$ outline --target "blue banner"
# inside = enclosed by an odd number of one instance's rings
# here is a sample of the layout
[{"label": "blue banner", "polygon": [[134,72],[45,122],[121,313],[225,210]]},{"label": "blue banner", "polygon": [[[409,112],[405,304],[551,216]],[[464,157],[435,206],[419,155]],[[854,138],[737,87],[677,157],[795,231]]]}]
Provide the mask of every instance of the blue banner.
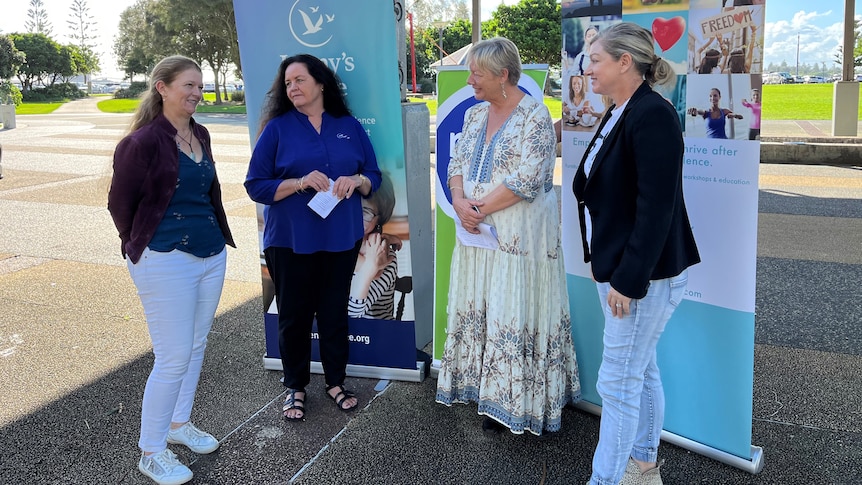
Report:
[{"label": "blue banner", "polygon": [[[233,0],[246,94],[249,133],[252,147],[257,137],[261,110],[280,63],[285,57],[305,53],[319,58],[335,72],[350,109],[366,130],[374,148],[380,169],[391,179],[395,194],[395,206],[388,223],[383,226],[383,233],[397,237],[401,243],[397,252],[397,276],[393,298],[396,320],[351,319],[350,328],[351,344],[349,365],[416,370],[415,320],[411,280],[412,271],[406,189],[406,178],[397,49],[395,32],[396,22],[391,0],[364,0],[360,2],[329,0]],[[267,368],[280,368],[277,328],[272,282],[261,256]],[[262,207],[258,207],[259,231],[264,227]],[[312,338],[313,349],[317,349],[317,341]]]}]

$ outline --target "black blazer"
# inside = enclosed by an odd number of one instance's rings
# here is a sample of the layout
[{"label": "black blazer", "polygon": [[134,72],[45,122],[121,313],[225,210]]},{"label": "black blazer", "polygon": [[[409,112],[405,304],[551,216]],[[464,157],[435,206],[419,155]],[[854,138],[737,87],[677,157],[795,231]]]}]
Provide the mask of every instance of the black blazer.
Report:
[{"label": "black blazer", "polygon": [[[639,299],[646,295],[649,281],[677,276],[686,268],[700,261],[684,202],[682,187],[684,144],[678,114],[671,104],[644,82],[633,94],[616,124],[608,134],[598,152],[588,177],[584,171],[585,153],[573,181],[573,191],[578,203],[585,262],[591,263],[594,278],[599,282],[609,282],[614,289],[627,297]],[[592,241],[587,245],[584,206],[589,209],[592,223]],[[589,146],[592,146],[610,116],[611,106]]]}]

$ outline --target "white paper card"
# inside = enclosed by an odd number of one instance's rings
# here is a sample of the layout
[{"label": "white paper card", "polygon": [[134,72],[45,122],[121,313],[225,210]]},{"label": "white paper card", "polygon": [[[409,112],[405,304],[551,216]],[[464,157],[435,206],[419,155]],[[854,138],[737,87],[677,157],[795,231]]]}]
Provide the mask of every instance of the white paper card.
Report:
[{"label": "white paper card", "polygon": [[320,191],[309,201],[308,206],[323,218],[326,218],[340,201],[332,192],[332,187],[334,183],[333,179],[329,179],[329,185],[326,191]]},{"label": "white paper card", "polygon": [[495,227],[486,223],[478,223],[479,234],[475,234],[468,232],[462,225],[460,221],[456,218],[455,222],[456,232],[456,236],[459,242],[463,245],[495,250],[500,248],[497,237],[497,233]]}]

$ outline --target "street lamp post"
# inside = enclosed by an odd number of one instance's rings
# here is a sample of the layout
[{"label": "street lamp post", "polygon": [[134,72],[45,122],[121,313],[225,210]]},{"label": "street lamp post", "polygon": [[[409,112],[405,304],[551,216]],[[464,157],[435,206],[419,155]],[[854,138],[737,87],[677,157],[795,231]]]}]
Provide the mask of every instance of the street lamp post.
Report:
[{"label": "street lamp post", "polygon": [[443,65],[443,32],[444,28],[448,25],[448,21],[437,20],[439,21],[434,21],[432,25],[437,28],[438,28],[439,32],[439,41],[438,45],[439,53],[439,63],[441,68]]}]

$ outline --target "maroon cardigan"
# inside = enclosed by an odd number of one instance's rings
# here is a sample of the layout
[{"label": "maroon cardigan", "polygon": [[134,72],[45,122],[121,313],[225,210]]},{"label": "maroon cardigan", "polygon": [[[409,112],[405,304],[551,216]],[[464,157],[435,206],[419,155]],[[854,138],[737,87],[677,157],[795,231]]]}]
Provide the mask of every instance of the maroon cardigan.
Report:
[{"label": "maroon cardigan", "polygon": [[[178,178],[179,164],[178,148],[174,137],[178,132],[164,115],[160,115],[151,122],[123,138],[115,149],[113,161],[113,175],[108,200],[108,209],[121,238],[121,251],[124,257],[128,257],[133,263],[137,263],[159,226],[175,191]],[[236,247],[231,234],[222,202],[220,185],[216,173],[209,193],[214,212],[227,244]],[[215,164],[212,154],[210,137],[208,130],[191,119],[191,128],[206,152],[207,157]]]}]

